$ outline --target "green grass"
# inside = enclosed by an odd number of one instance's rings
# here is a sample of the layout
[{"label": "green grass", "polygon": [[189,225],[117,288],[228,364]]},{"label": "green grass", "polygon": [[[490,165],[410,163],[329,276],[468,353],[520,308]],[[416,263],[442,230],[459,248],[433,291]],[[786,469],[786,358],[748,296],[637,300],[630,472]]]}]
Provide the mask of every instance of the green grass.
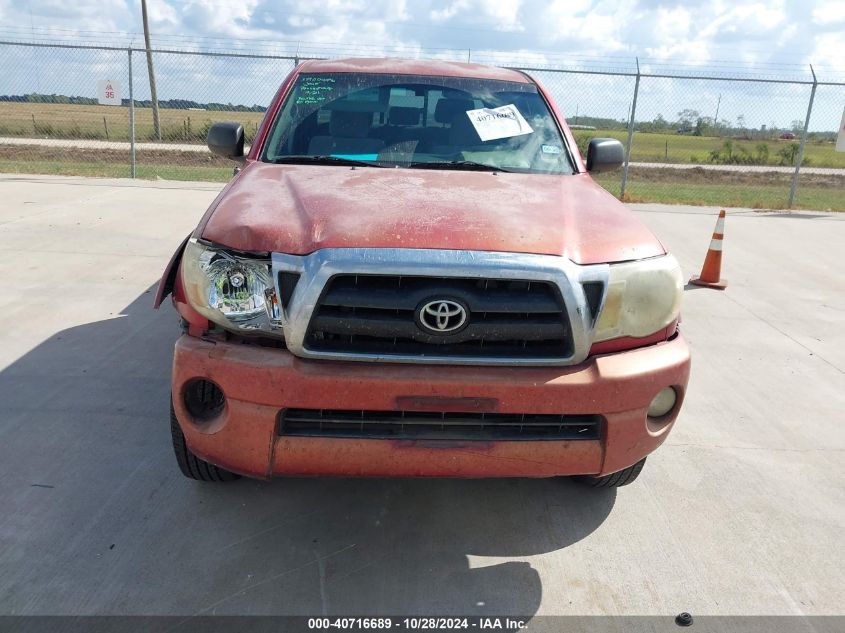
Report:
[{"label": "green grass", "polygon": [[[129,141],[129,107],[88,105],[0,102],[0,136],[17,136],[41,138],[80,139],[94,139],[118,141]],[[208,126],[217,121],[238,121],[243,123],[248,140],[252,138],[264,113],[253,112],[195,110],[161,108],[160,115],[163,141],[204,143]],[[153,139],[152,108],[135,108],[135,124],[137,141],[147,141]]]},{"label": "green grass", "polygon": [[[631,162],[660,162],[709,164],[709,152],[722,149],[725,139],[717,137],[699,137],[688,135],[644,133],[634,132],[632,141]],[[822,167],[845,168],[845,153],[835,151],[833,143],[814,143],[808,142],[805,146],[805,158],[809,167]],[[778,151],[797,141],[775,140],[733,140],[735,150],[742,147],[754,155],[758,144],[765,143],[769,150],[769,165],[780,165]],[[624,144],[627,140],[627,132],[619,130],[573,130],[576,140],[592,137],[609,137],[618,139]]]},{"label": "green grass", "polygon": [[[785,208],[788,198],[788,175],[783,181],[769,184],[709,182],[689,182],[691,174],[678,173],[676,180],[664,170],[643,170],[628,182],[625,200],[631,202],[648,202],[713,206],[780,209]],[[125,163],[61,160],[18,160],[0,159],[0,173],[22,173],[122,178],[129,177],[129,167]],[[138,162],[136,176],[142,179],[157,179],[180,181],[204,181],[225,182],[232,176],[232,167],[154,164]],[[797,193],[796,208],[819,210],[845,211],[845,198],[842,187],[825,186],[802,180]],[[620,193],[620,173],[599,175],[596,180],[616,197]],[[646,181],[653,171],[653,177],[661,180]]]},{"label": "green grass", "polygon": [[[766,209],[782,209],[787,207],[789,187],[781,184],[756,184],[728,185],[717,183],[661,182],[640,182],[632,181],[626,187],[625,202],[645,202],[707,206],[738,207]],[[842,189],[831,187],[820,187],[805,183],[798,186],[794,208],[816,210],[845,211],[845,196]],[[619,196],[621,182],[615,174],[612,179],[604,177],[596,179],[601,185],[615,196]]]},{"label": "green grass", "polygon": [[[56,161],[23,161],[0,160],[0,173],[19,173],[120,178],[130,177],[129,166],[125,164],[90,162]],[[136,174],[138,178],[183,181],[204,181],[225,182],[231,178],[233,171],[231,167],[226,168],[214,167],[144,164],[139,162],[136,166]]]}]

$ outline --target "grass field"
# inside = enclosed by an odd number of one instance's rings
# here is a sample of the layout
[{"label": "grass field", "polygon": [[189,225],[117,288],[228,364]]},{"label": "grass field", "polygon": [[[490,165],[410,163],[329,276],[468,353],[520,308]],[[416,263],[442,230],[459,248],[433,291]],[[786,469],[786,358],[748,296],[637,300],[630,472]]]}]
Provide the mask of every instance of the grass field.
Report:
[{"label": "grass field", "polygon": [[[125,141],[129,140],[129,111],[127,107],[0,102],[0,136],[19,136],[41,138],[95,139]],[[233,120],[243,123],[247,138],[252,138],[264,114],[255,112],[160,109],[162,140],[171,141],[203,143],[209,126],[212,122]],[[151,108],[135,108],[136,140],[150,140],[154,138]]]},{"label": "grass field", "polygon": [[[632,141],[631,162],[656,162],[709,164],[709,152],[723,149],[724,139],[717,137],[699,137],[688,135],[644,133],[634,132]],[[836,152],[833,143],[814,143],[808,142],[805,146],[805,158],[807,166],[818,167],[845,168],[845,153]],[[758,144],[765,143],[768,147],[769,159],[766,164],[780,165],[779,150],[797,141],[775,139],[763,141],[759,140],[733,140],[734,152],[744,147],[750,154],[756,154]],[[609,137],[618,139],[624,144],[627,140],[627,132],[618,130],[574,130],[573,134],[582,144],[588,137]]]},{"label": "grass field", "polygon": [[[84,162],[78,161],[31,161],[23,162],[0,159],[0,173],[35,174],[120,178],[130,177],[129,167],[124,164]],[[151,180],[158,179],[180,181],[205,181],[226,182],[232,175],[233,171],[231,167],[227,168],[180,165],[163,166],[152,164],[139,163],[136,167],[136,178]]]},{"label": "grass field", "polygon": [[[0,102],[0,136],[16,136],[42,138],[72,138],[106,139],[107,127],[109,140],[129,140],[128,108],[122,107]],[[717,137],[699,137],[688,135],[643,133],[634,132],[631,160],[635,162],[708,163],[710,151],[721,150],[725,139]],[[208,125],[216,121],[233,120],[243,123],[249,143],[264,113],[223,111],[161,109],[162,140],[169,141],[204,143]],[[836,153],[832,143],[808,143],[805,148],[807,166],[845,168],[845,153]],[[778,151],[796,142],[776,139],[766,141],[733,141],[735,152],[743,148],[756,155],[758,145],[762,142],[768,146],[768,159],[766,164],[778,165],[781,161]],[[136,139],[150,141],[153,137],[152,110],[148,108],[136,108]],[[612,137],[626,143],[627,132],[619,130],[575,130],[576,138],[583,140],[589,137]]]},{"label": "grass field", "polygon": [[[679,170],[631,168],[625,200],[631,202],[650,202],[776,209],[786,208],[791,174],[765,173],[719,172],[698,169]],[[31,146],[21,147],[0,145],[0,172],[128,178],[129,170],[125,153],[117,150],[61,149]],[[137,177],[147,179],[209,181],[226,182],[232,175],[233,163],[207,153],[168,151],[138,151]],[[845,211],[845,176],[822,176],[802,175],[795,208],[821,210]],[[598,182],[614,195],[619,196],[621,176],[619,171],[597,176]]]},{"label": "grass field", "polygon": [[[130,176],[130,168],[125,151],[115,150],[70,149],[33,146],[18,146],[0,145],[0,172],[11,173],[34,173],[54,175],[68,175],[125,178]],[[224,182],[232,177],[234,163],[210,153],[171,151],[166,150],[146,151],[137,152],[136,172],[137,178],[150,179],[212,181]]]},{"label": "grass field", "polygon": [[[629,173],[629,179],[624,198],[625,202],[657,202],[671,204],[680,204],[768,209],[783,209],[787,207],[791,176],[787,174],[756,174],[736,172],[715,172],[702,170],[642,169],[632,169]],[[796,195],[795,208],[834,211],[845,211],[845,177],[838,176],[832,177],[802,175]],[[619,196],[622,178],[616,173],[599,175],[596,179],[601,185],[615,196]]]}]

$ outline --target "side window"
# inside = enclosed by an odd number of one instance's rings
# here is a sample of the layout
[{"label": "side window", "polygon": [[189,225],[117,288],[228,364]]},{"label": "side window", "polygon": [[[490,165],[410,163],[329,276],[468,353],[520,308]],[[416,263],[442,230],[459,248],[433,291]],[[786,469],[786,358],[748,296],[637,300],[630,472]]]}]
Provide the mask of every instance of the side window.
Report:
[{"label": "side window", "polygon": [[417,95],[415,91],[409,88],[399,87],[394,86],[390,88],[389,103],[389,107],[407,107],[422,108],[424,104],[424,97]]}]

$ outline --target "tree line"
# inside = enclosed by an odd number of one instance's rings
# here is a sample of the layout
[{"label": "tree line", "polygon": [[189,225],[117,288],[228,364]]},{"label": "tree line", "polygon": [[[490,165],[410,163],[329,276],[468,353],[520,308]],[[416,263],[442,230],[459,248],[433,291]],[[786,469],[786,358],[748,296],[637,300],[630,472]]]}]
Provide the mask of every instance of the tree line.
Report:
[{"label": "tree line", "polygon": [[[773,139],[785,133],[791,133],[796,139],[802,134],[804,122],[800,120],[792,120],[788,127],[779,125],[775,121],[755,127],[748,126],[744,115],[738,115],[735,122],[724,118],[716,120],[712,117],[704,116],[697,110],[685,109],[677,113],[677,117],[670,120],[659,114],[653,120],[635,120],[634,130],[638,132],[687,135],[691,136],[728,137],[749,140],[760,140]],[[571,124],[609,130],[627,130],[628,122],[624,119],[603,118],[580,115],[567,117],[567,121]],[[812,132],[807,135],[810,141],[835,141],[836,131],[830,132]]]},{"label": "tree line", "polygon": [[[33,103],[72,105],[98,105],[97,98],[51,94],[30,93],[22,95],[0,95],[0,102]],[[250,106],[218,103],[214,102],[204,103],[183,99],[158,100],[160,108],[180,109],[198,109],[212,111],[261,112],[266,111],[266,106],[254,105]],[[134,99],[135,107],[152,107],[151,100]],[[122,105],[128,107],[129,99],[122,99]]]}]

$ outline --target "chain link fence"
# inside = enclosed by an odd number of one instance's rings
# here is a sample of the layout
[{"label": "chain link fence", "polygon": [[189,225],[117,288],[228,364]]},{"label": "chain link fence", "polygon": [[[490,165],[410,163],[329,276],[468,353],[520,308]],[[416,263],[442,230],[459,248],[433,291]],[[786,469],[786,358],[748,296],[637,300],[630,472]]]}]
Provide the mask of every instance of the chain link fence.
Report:
[{"label": "chain link fence", "polygon": [[819,83],[816,87],[810,118],[811,125],[809,129],[803,155],[803,165],[795,180],[794,206],[798,208],[843,210],[845,203],[845,152],[831,153],[836,138],[831,134],[821,134],[815,130],[838,130],[845,113],[845,84],[829,83]]},{"label": "chain link fence", "polygon": [[[845,154],[833,151],[845,101],[845,81],[833,81],[812,71],[750,76],[719,71],[718,64],[704,72],[674,72],[655,64],[642,66],[632,58],[605,59],[600,68],[575,61],[567,65],[544,65],[542,56],[465,52],[427,56],[477,61],[523,69],[546,86],[565,115],[583,153],[591,137],[615,137],[624,143],[629,161],[622,170],[596,177],[603,186],[622,200],[768,208],[845,209]],[[0,172],[18,172],[195,180],[227,180],[233,165],[205,150],[205,137],[210,124],[226,119],[242,122],[249,144],[278,86],[301,58],[338,56],[333,50],[310,49],[280,55],[153,49],[160,126],[155,126],[146,54],[144,49],[0,41]],[[104,79],[116,84],[122,105],[99,105],[96,85]]]}]

